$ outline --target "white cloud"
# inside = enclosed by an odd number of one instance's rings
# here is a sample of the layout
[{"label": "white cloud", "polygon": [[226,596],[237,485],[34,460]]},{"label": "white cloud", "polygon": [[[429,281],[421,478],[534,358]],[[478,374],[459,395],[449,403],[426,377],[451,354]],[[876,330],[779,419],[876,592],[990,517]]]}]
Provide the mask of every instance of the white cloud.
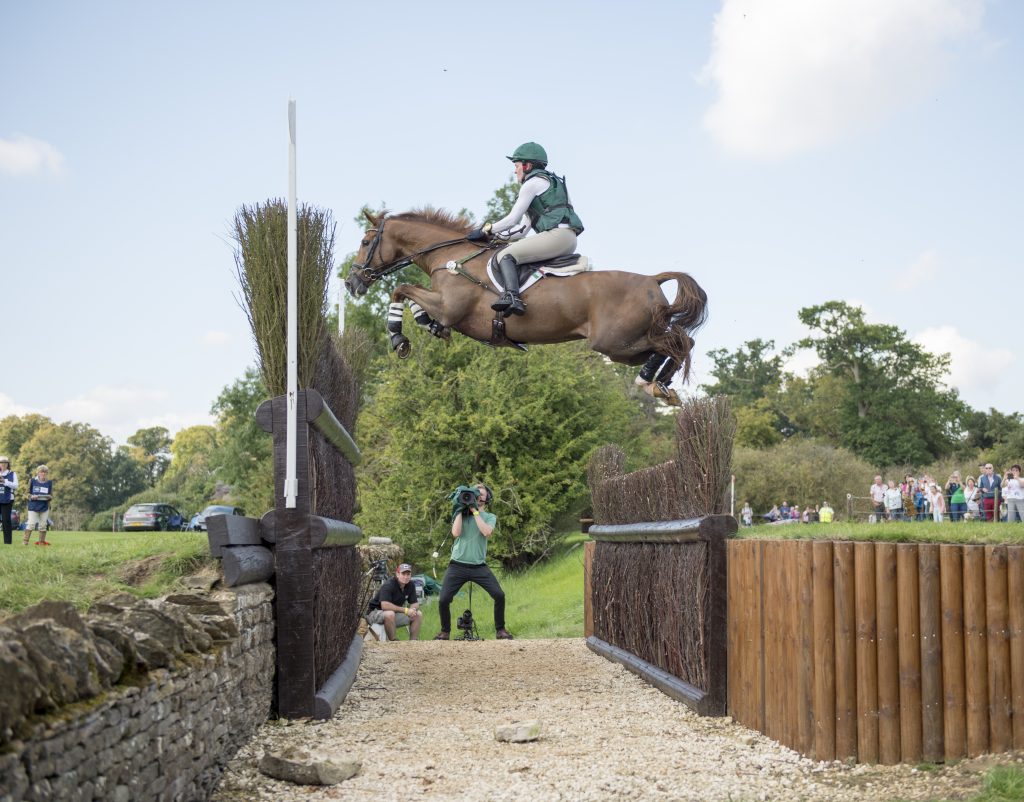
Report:
[{"label": "white cloud", "polygon": [[13,399],[4,394],[0,393],[0,419],[12,415],[19,417],[29,413],[30,410],[15,403]]},{"label": "white cloud", "polygon": [[985,0],[725,0],[714,24],[711,56],[702,78],[717,85],[719,97],[706,114],[703,123],[714,139],[729,152],[755,158],[774,158],[812,148],[876,124],[894,107],[914,100],[937,81],[944,65],[946,45],[979,31]]},{"label": "white cloud", "polygon": [[7,173],[13,175],[25,175],[42,172],[58,175],[62,173],[64,157],[53,145],[41,140],[19,134],[8,139],[0,138],[0,173]]},{"label": "white cloud", "polygon": [[949,353],[951,358],[950,373],[950,382],[972,405],[984,408],[998,405],[993,402],[986,403],[985,398],[989,397],[1014,363],[1015,357],[1012,351],[1007,348],[973,341],[962,335],[954,326],[946,325],[922,330],[912,340],[933,354]]},{"label": "white cloud", "polygon": [[929,249],[923,252],[909,267],[897,274],[895,283],[898,290],[909,290],[925,284],[937,276],[940,266],[938,255],[934,250]]}]

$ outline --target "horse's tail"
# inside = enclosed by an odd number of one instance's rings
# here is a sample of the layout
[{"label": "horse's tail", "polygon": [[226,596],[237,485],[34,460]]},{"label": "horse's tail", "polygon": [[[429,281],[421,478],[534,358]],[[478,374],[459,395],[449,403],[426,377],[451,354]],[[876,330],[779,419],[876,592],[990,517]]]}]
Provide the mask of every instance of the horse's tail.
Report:
[{"label": "horse's tail", "polygon": [[694,344],[693,335],[707,320],[707,294],[689,274],[680,272],[663,272],[652,277],[659,285],[671,280],[677,281],[676,299],[670,304],[657,306],[654,311],[648,336],[654,350],[675,360],[682,370],[684,383],[688,378],[691,365],[691,354]]}]

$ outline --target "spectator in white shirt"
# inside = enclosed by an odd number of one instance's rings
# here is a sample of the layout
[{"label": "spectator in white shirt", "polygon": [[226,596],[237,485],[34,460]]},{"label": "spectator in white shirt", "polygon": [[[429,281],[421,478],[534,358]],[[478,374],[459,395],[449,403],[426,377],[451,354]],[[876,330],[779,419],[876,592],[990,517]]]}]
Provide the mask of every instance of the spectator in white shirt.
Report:
[{"label": "spectator in white shirt", "polygon": [[869,488],[869,492],[873,505],[873,513],[868,520],[872,522],[877,522],[882,520],[885,513],[885,498],[886,488],[880,475],[875,475],[874,482]]},{"label": "spectator in white shirt", "polygon": [[1007,522],[1024,522],[1024,487],[1022,487],[1020,478],[1021,466],[1015,464],[1004,472],[1004,477],[1002,481],[1003,498],[1005,499],[1007,508]]},{"label": "spectator in white shirt", "polygon": [[893,480],[889,480],[887,489],[884,492],[884,503],[887,516],[889,520],[902,520],[903,516],[903,504],[902,493]]}]

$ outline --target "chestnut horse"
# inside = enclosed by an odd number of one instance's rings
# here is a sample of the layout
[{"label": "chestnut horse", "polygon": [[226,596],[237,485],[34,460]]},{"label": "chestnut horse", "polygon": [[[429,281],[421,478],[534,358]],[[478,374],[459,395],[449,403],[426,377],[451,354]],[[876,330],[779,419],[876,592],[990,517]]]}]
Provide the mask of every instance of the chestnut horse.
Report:
[{"label": "chestnut horse", "polygon": [[[681,368],[684,382],[690,370],[692,335],[706,319],[706,294],[689,274],[667,271],[653,276],[611,270],[589,271],[566,277],[546,277],[525,293],[526,316],[504,319],[489,307],[498,296],[485,270],[488,254],[505,243],[478,244],[465,239],[472,226],[466,219],[431,209],[394,215],[365,213],[369,224],[344,285],[355,298],[364,295],[372,283],[413,263],[430,277],[430,289],[406,282],[395,287],[387,323],[392,345],[401,359],[409,356],[410,341],[401,333],[403,302],[408,302],[416,322],[428,328],[434,335],[447,338],[450,328],[484,343],[495,345],[541,344],[587,339],[591,348],[617,363],[658,365],[656,378],[647,376],[648,392],[678,404],[678,396],[666,386]],[[672,279],[678,283],[675,301],[668,303],[659,285]]]}]

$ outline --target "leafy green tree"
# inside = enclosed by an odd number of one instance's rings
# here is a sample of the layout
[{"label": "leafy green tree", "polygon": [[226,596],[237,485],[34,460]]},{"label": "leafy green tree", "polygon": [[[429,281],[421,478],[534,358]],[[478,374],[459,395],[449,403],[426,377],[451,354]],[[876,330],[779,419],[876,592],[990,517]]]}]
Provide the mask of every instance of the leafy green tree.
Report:
[{"label": "leafy green tree", "polygon": [[823,364],[823,373],[842,380],[845,390],[841,408],[840,443],[877,465],[902,464],[921,464],[952,451],[961,416],[966,411],[955,390],[944,388],[942,381],[948,373],[949,355],[932,355],[908,339],[905,332],[892,325],[866,323],[862,309],[837,300],[799,310],[799,318],[813,333],[798,343],[798,347],[814,349]]},{"label": "leafy green tree", "polygon": [[771,408],[769,400],[765,398],[761,398],[745,406],[739,406],[735,410],[737,424],[735,438],[735,444],[739,446],[748,446],[754,448],[766,448],[778,443],[783,439],[777,428],[777,416]]},{"label": "leafy green tree", "polygon": [[142,465],[150,487],[154,487],[166,470],[171,458],[170,453],[171,439],[169,431],[165,427],[155,426],[141,429],[127,439],[128,445],[132,447],[132,453],[135,459]]},{"label": "leafy green tree", "polygon": [[963,427],[965,431],[963,446],[965,452],[969,453],[974,451],[992,449],[999,444],[1008,443],[1016,439],[1021,439],[1024,434],[1024,417],[1020,413],[1004,414],[991,407],[987,413],[972,409],[964,416]]},{"label": "leafy green tree", "polygon": [[498,188],[487,202],[484,216],[484,220],[492,222],[500,220],[510,213],[518,196],[520,186],[513,175],[505,184]]},{"label": "leafy green tree", "polygon": [[255,419],[256,409],[268,396],[257,369],[250,367],[242,377],[224,389],[213,404],[212,411],[216,417],[218,433],[217,444],[211,458],[220,487],[217,493],[235,501],[256,517],[274,506],[273,487],[272,438],[259,427]]},{"label": "leafy green tree", "polygon": [[185,507],[182,512],[198,511],[207,504],[214,494],[216,486],[214,458],[218,441],[217,427],[206,425],[197,425],[182,430],[177,433],[170,447],[172,459],[159,484],[160,489],[177,496]]},{"label": "leafy green tree", "polygon": [[[22,446],[19,456],[22,462],[31,466],[26,472],[32,473],[37,465],[45,463],[50,469],[50,478],[54,480],[54,507],[59,504],[67,510],[72,508],[90,514],[101,508],[104,502],[111,497],[120,478],[111,473],[114,452],[112,440],[87,424],[66,422],[41,426]],[[16,500],[20,506],[27,502],[28,481],[20,483]]]},{"label": "leafy green tree", "polygon": [[774,340],[763,340],[759,338],[748,341],[734,352],[721,348],[709,351],[707,355],[714,362],[714,366],[709,372],[716,379],[714,383],[702,385],[702,389],[709,395],[729,395],[735,408],[751,405],[777,392],[783,377],[783,363],[781,355],[773,354],[775,346]]},{"label": "leafy green tree", "polygon": [[525,356],[506,349],[489,349],[460,335],[447,344],[414,330],[412,359],[391,365],[381,374],[372,405],[365,406],[359,418],[358,439],[365,461],[357,468],[361,509],[355,519],[367,534],[398,537],[410,558],[422,561],[447,536],[450,526],[448,494],[458,485],[479,479],[495,490],[493,509],[500,525],[488,553],[509,567],[541,559],[552,545],[552,521],[563,511],[582,508],[588,499],[584,466],[593,449],[619,436],[639,410],[626,384],[603,359],[579,344],[541,346]]},{"label": "leafy green tree", "polygon": [[54,425],[52,420],[45,416],[33,413],[22,416],[11,415],[0,420],[0,454],[8,456],[11,461],[11,467],[19,473],[28,473],[36,466],[23,465],[19,455],[23,447],[39,429]]},{"label": "leafy green tree", "polygon": [[105,474],[105,480],[102,484],[103,489],[95,503],[97,509],[104,509],[119,504],[125,499],[147,487],[148,483],[145,467],[137,461],[131,450],[126,446],[118,446],[111,455],[108,469]]}]

